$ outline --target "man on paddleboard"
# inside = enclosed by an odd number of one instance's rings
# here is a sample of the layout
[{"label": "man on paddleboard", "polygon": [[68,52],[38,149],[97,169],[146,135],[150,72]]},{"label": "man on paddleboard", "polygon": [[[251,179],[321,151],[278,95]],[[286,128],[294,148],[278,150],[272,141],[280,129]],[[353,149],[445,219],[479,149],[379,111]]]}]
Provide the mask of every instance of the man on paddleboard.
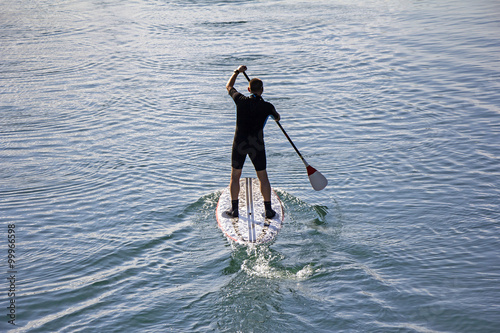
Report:
[{"label": "man on paddleboard", "polygon": [[246,72],[247,66],[240,66],[234,72],[227,83],[226,88],[229,94],[233,99],[236,105],[236,127],[232,149],[232,165],[230,185],[232,209],[226,212],[229,216],[238,217],[238,199],[240,188],[239,182],[242,172],[243,165],[248,154],[255,168],[260,183],[260,187],[264,201],[267,219],[275,216],[276,212],[271,208],[271,188],[266,169],[266,157],[263,130],[269,115],[279,122],[280,116],[272,104],[263,100],[261,96],[263,92],[263,84],[261,80],[257,78],[250,80],[248,89],[250,96],[244,96],[234,88],[234,85],[239,73]]}]

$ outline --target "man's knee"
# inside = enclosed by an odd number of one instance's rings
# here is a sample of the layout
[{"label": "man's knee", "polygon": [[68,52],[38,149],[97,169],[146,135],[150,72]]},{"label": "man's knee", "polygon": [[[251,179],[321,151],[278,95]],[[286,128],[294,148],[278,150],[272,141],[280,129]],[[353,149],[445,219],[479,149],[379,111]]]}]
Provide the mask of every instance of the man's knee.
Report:
[{"label": "man's knee", "polygon": [[262,170],[256,172],[258,177],[261,182],[268,182],[268,175],[266,169]]},{"label": "man's knee", "polygon": [[242,169],[237,169],[233,167],[231,171],[231,177],[234,178],[238,179],[240,178],[242,173]]}]

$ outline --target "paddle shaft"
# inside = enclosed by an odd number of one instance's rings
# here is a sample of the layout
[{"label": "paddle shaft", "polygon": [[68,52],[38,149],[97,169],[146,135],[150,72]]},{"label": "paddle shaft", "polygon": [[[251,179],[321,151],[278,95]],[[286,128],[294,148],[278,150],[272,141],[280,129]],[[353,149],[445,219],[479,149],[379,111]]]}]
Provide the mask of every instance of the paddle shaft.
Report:
[{"label": "paddle shaft", "polygon": [[[283,127],[277,119],[276,122],[281,130],[299,156],[306,166],[308,165],[307,163],[291,139],[288,135]],[[250,79],[246,73],[247,72],[243,72],[244,75],[247,80],[250,81]]]},{"label": "paddle shaft", "polygon": [[[288,135],[278,120],[275,120],[278,125],[298,155],[301,159],[305,166],[307,171],[309,180],[314,190],[319,191],[325,188],[328,184],[328,180],[318,171],[314,167],[310,166],[301,154]],[[243,72],[244,75],[250,83],[250,79],[247,74]]]},{"label": "paddle shaft", "polygon": [[307,163],[301,154],[298,149],[293,142],[286,132],[282,126],[279,121],[276,121],[276,122],[282,131],[285,136],[288,140],[298,155],[304,163],[304,164],[308,165]]}]

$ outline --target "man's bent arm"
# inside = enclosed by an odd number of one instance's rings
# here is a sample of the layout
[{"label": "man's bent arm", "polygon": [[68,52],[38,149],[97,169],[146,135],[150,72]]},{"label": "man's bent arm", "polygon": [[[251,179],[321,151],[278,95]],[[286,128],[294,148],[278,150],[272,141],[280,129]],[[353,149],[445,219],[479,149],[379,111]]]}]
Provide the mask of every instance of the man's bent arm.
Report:
[{"label": "man's bent arm", "polygon": [[236,80],[239,73],[242,72],[246,71],[247,67],[245,66],[239,66],[238,69],[236,69],[229,80],[226,85],[226,88],[228,92],[233,88]]},{"label": "man's bent arm", "polygon": [[226,88],[228,92],[233,88],[236,80],[239,73],[240,72],[235,71],[234,72],[229,80],[226,85]]},{"label": "man's bent arm", "polygon": [[279,113],[275,110],[274,111],[272,115],[275,121],[279,121],[281,118]]}]

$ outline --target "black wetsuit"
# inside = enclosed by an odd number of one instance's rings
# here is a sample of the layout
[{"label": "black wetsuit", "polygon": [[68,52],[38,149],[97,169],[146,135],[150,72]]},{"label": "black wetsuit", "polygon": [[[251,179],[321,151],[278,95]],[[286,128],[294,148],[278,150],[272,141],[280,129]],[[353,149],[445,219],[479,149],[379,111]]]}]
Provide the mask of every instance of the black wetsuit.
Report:
[{"label": "black wetsuit", "polygon": [[235,133],[232,150],[232,167],[236,169],[242,169],[247,154],[249,156],[254,166],[256,171],[261,171],[266,169],[266,158],[263,129],[269,116],[277,117],[278,114],[272,104],[263,100],[260,96],[253,94],[248,97],[241,94],[234,87],[228,92],[235,102],[237,112]]}]

